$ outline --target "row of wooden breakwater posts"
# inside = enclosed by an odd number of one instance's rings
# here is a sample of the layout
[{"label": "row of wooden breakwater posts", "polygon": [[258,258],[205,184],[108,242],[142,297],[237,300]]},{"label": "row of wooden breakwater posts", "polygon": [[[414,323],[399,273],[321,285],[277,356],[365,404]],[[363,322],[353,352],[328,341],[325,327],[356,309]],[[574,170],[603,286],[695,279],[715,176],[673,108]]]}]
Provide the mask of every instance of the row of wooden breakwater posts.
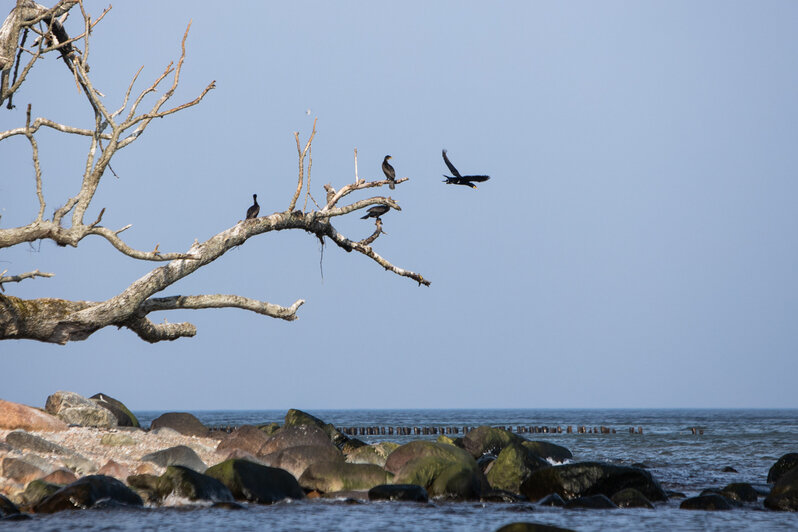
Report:
[{"label": "row of wooden breakwater posts", "polygon": [[[454,426],[410,427],[360,426],[362,427],[349,427],[339,428],[340,432],[350,436],[363,435],[409,435],[466,434],[477,427],[465,426],[461,428]],[[522,433],[544,433],[613,434],[617,432],[615,428],[605,427],[568,426],[564,428],[560,426],[555,427],[537,426],[509,426],[499,426],[494,428],[504,429],[509,432]],[[643,427],[629,427],[629,434],[643,434]]]}]

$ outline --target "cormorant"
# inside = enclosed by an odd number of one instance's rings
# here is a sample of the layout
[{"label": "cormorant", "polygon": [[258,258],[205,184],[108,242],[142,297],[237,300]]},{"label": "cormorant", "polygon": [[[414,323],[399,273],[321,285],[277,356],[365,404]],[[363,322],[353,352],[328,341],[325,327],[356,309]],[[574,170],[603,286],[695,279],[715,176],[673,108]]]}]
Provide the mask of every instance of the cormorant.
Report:
[{"label": "cormorant", "polygon": [[450,161],[447,156],[447,151],[443,148],[442,153],[444,161],[448,168],[454,176],[448,176],[444,174],[445,180],[444,182],[448,184],[465,185],[475,189],[478,188],[472,182],[484,182],[491,178],[486,175],[472,175],[462,176]]},{"label": "cormorant", "polygon": [[383,161],[382,165],[382,169],[387,179],[390,181],[389,186],[390,189],[393,190],[395,189],[395,176],[396,176],[394,168],[387,161],[392,158],[390,155],[386,155]]},{"label": "cormorant", "polygon": [[360,219],[375,218],[379,218],[390,210],[390,208],[388,205],[380,204],[381,205],[376,205],[372,207],[367,210],[367,214]]},{"label": "cormorant", "polygon": [[257,201],[257,194],[253,194],[254,204],[247,209],[246,215],[246,219],[255,218],[258,216],[260,207]]}]

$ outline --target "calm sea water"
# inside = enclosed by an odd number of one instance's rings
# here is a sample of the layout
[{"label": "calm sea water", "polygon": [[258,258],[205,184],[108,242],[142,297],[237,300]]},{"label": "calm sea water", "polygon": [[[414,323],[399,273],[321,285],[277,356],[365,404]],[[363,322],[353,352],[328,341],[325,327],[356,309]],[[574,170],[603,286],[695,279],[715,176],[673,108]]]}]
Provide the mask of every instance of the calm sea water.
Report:
[{"label": "calm sea water", "polygon": [[[529,439],[549,441],[570,448],[576,461],[596,460],[622,464],[644,463],[666,490],[679,491],[692,496],[709,487],[719,488],[733,482],[748,482],[766,492],[767,471],[782,454],[798,451],[798,410],[549,410],[509,409],[501,410],[321,410],[308,412],[339,427],[380,426],[537,426],[604,426],[616,429],[616,434],[524,434]],[[32,521],[0,524],[0,530],[158,530],[265,530],[284,531],[420,530],[491,531],[516,520],[543,523],[584,531],[613,530],[798,530],[798,514],[766,511],[759,504],[725,512],[680,511],[677,498],[652,510],[632,509],[610,510],[570,510],[540,507],[530,504],[432,502],[428,504],[402,503],[351,503],[333,500],[287,502],[269,506],[249,505],[245,511],[218,510],[199,506],[132,510],[91,510],[38,516]],[[282,422],[286,411],[192,411],[205,425],[218,426]],[[433,439],[437,436],[392,436],[357,436],[370,443],[388,439],[399,443],[422,438]],[[136,412],[144,427],[162,412]],[[628,434],[631,427],[643,427],[643,434]],[[703,435],[692,435],[691,427],[703,429]],[[737,472],[723,472],[729,466]]]}]

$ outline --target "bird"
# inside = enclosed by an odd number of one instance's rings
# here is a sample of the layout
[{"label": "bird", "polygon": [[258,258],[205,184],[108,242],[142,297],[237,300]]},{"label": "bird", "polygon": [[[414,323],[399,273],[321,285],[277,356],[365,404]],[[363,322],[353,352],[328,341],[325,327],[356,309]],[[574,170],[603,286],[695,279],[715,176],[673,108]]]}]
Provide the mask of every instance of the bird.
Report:
[{"label": "bird", "polygon": [[381,204],[372,207],[368,209],[367,214],[360,219],[375,218],[379,219],[383,214],[387,213],[391,208],[387,205]]},{"label": "bird", "polygon": [[390,155],[386,155],[383,161],[382,165],[382,169],[386,177],[390,181],[389,186],[390,190],[395,190],[395,178],[396,176],[394,168],[387,161],[393,157]]},{"label": "bird", "polygon": [[447,150],[443,149],[442,154],[444,161],[448,168],[454,176],[442,175],[446,178],[444,182],[448,184],[463,185],[476,189],[478,187],[472,183],[474,182],[483,182],[488,180],[491,176],[483,175],[472,175],[462,176],[450,161],[447,156]]},{"label": "bird", "polygon": [[257,201],[257,194],[253,194],[253,198],[254,204],[247,209],[246,215],[246,219],[256,218],[259,213],[260,207]]}]

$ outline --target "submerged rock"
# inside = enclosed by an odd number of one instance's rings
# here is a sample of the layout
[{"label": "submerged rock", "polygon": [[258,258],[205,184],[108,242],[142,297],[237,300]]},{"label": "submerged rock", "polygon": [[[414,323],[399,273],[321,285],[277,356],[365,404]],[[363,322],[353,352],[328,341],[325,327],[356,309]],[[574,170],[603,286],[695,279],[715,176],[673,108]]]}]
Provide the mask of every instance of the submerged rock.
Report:
[{"label": "submerged rock", "polygon": [[602,494],[595,495],[592,495],[579,497],[566,502],[564,507],[568,509],[578,508],[591,509],[618,509],[618,506],[608,497]]},{"label": "submerged rock", "polygon": [[289,473],[281,469],[270,467],[239,459],[232,459],[225,461],[210,468],[206,471],[207,475],[217,479],[229,489],[236,500],[244,500],[252,502],[270,504],[287,498],[296,499],[304,499],[304,492],[294,477]]},{"label": "submerged rock", "polygon": [[798,468],[794,467],[785,473],[781,474],[778,480],[773,487],[770,493],[764,500],[764,506],[772,510],[791,511],[798,511]]},{"label": "submerged rock", "polygon": [[781,476],[798,466],[798,453],[789,453],[780,457],[770,469],[768,473],[767,480],[768,483],[775,483],[779,480]]},{"label": "submerged rock", "polygon": [[613,503],[622,508],[644,508],[655,509],[654,505],[638,490],[634,488],[626,488],[614,494],[611,498]]},{"label": "submerged rock", "polygon": [[82,478],[60,489],[34,506],[34,512],[39,513],[52,513],[64,510],[82,509],[89,508],[101,501],[111,501],[122,504],[136,506],[143,506],[143,501],[139,496],[117,479],[100,475],[91,475]]},{"label": "submerged rock", "polygon": [[616,493],[627,488],[635,488],[651,501],[663,501],[667,499],[665,492],[649,472],[641,469],[596,462],[584,462],[537,469],[521,484],[521,492],[532,501],[536,501],[551,493],[557,493],[566,500],[581,496],[601,494],[611,497]]},{"label": "submerged rock", "polygon": [[151,422],[150,429],[151,430],[167,427],[187,436],[210,437],[210,430],[204,425],[193,415],[189,413],[179,412],[170,412],[163,414]]},{"label": "submerged rock", "polygon": [[117,421],[118,426],[127,427],[134,427],[139,428],[140,426],[139,422],[134,414],[120,401],[111,397],[106,394],[99,393],[92,396],[90,399],[100,406],[108,410],[113,414]]},{"label": "submerged rock", "polygon": [[382,500],[420,502],[428,502],[429,497],[427,492],[422,486],[410,484],[383,484],[371,488],[368,492],[368,499],[373,501]]},{"label": "submerged rock", "polygon": [[556,526],[538,523],[520,522],[515,522],[503,526],[495,531],[498,532],[576,532],[571,529],[561,528]]},{"label": "submerged rock", "polygon": [[758,498],[758,493],[752,485],[748,483],[732,483],[721,489],[719,493],[723,496],[734,501],[741,502],[756,502]]},{"label": "submerged rock", "polygon": [[570,450],[564,447],[549,442],[541,441],[523,441],[522,444],[525,448],[533,454],[543,459],[561,463],[574,458]]},{"label": "submerged rock", "polygon": [[714,511],[731,510],[733,507],[732,503],[727,499],[721,495],[717,494],[709,494],[685,499],[680,505],[680,509],[695,510],[709,510]]}]

